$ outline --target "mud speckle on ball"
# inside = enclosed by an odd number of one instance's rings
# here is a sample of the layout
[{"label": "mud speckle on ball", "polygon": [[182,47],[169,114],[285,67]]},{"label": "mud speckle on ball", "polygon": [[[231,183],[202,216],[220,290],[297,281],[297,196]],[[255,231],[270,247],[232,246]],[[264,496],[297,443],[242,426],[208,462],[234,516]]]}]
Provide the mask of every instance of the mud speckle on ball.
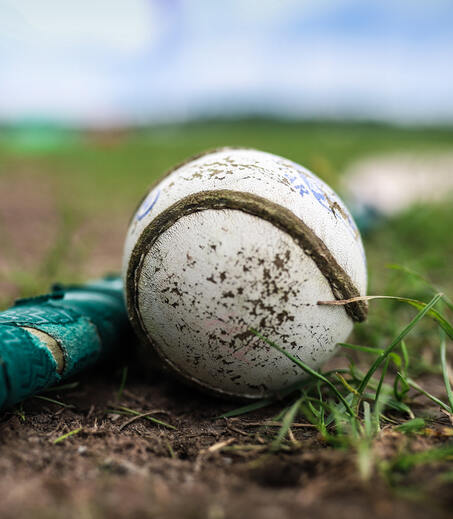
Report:
[{"label": "mud speckle on ball", "polygon": [[223,149],[188,162],[172,171],[146,197],[133,220],[126,242],[124,268],[127,304],[131,319],[146,348],[156,354],[164,365],[184,379],[206,389],[228,396],[256,398],[276,393],[303,378],[304,373],[288,359],[256,337],[250,330],[254,328],[316,369],[334,353],[337,342],[344,341],[350,333],[354,321],[364,320],[367,306],[361,302],[342,307],[319,307],[317,301],[363,295],[366,289],[366,262],[358,231],[344,204],[330,188],[314,175],[300,166],[280,157],[253,150]]}]

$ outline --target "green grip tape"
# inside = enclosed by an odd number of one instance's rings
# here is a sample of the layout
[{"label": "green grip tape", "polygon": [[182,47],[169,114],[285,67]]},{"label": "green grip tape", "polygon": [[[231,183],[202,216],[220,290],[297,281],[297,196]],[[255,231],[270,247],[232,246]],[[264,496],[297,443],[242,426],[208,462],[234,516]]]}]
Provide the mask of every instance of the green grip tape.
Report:
[{"label": "green grip tape", "polygon": [[120,279],[111,277],[80,286],[55,286],[51,294],[17,301],[15,305],[0,314],[0,408],[10,406],[31,395],[95,364],[100,358],[112,355],[121,345],[125,339],[132,336],[123,299],[122,284]]}]

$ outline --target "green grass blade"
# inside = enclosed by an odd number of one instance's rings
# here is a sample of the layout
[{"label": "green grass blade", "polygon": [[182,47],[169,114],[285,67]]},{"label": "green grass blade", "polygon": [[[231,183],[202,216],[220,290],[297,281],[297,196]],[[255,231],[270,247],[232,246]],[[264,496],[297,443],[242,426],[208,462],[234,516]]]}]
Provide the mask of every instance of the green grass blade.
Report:
[{"label": "green grass blade", "polygon": [[395,427],[395,431],[396,430],[405,434],[418,432],[425,428],[425,420],[422,418],[415,418],[407,421],[402,424]]},{"label": "green grass blade", "polygon": [[[363,296],[361,297],[357,297],[345,300],[322,301],[318,301],[318,305],[334,306],[338,305],[342,306],[357,301],[366,301],[380,299],[389,299],[409,304],[419,310],[424,310],[428,304],[414,299],[396,296]],[[430,307],[425,313],[437,322],[449,337],[453,340],[453,325],[438,311],[432,308],[429,302]],[[437,297],[444,298],[444,294],[440,293],[433,297],[433,299]]]},{"label": "green grass blade", "polygon": [[337,373],[335,375],[342,385],[351,393],[358,395],[357,390],[349,384],[347,380],[341,374]]},{"label": "green grass blade", "polygon": [[388,367],[390,359],[388,356],[384,362],[384,364],[379,382],[376,391],[374,401],[375,399],[375,407],[378,405],[379,399]]},{"label": "green grass blade", "polygon": [[84,428],[80,427],[76,429],[64,434],[57,438],[52,442],[55,444],[57,444],[72,436],[77,434],[83,430],[83,429]]},{"label": "green grass blade", "polygon": [[65,408],[72,408],[76,407],[72,404],[67,404],[63,402],[59,401],[55,399],[50,398],[43,395],[34,395],[33,398],[38,399],[55,404]]},{"label": "green grass blade", "polygon": [[[453,340],[453,327],[449,321],[438,311],[432,308],[426,313],[437,322],[448,336]],[[403,299],[401,300],[406,302],[419,310],[422,310],[426,304],[419,301],[401,298]],[[438,294],[443,300],[444,296],[443,294]]]},{"label": "green grass blade", "polygon": [[386,358],[393,350],[410,332],[423,317],[430,312],[442,297],[442,294],[436,294],[428,304],[423,303],[424,306],[412,320],[384,351],[374,362],[364,377],[358,389],[358,390],[361,395],[367,386],[370,379],[375,372],[385,360]]},{"label": "green grass blade", "polygon": [[[325,421],[325,425],[328,426],[332,424],[335,420],[338,421],[342,416],[344,420],[344,418],[340,410],[342,410],[344,405],[340,402],[333,405],[325,405],[326,409],[331,412],[330,413]],[[345,399],[350,407],[352,405],[354,398],[354,394],[350,393],[345,396]],[[356,418],[356,416],[348,415],[351,418]]]},{"label": "green grass blade", "polygon": [[407,382],[409,386],[421,393],[441,407],[449,413],[451,412],[450,407],[443,402],[439,399],[422,388],[421,386],[411,379],[407,378]]},{"label": "green grass blade", "polygon": [[155,423],[163,426],[170,429],[176,430],[178,429],[174,426],[163,421],[150,416],[144,416],[144,413],[139,412],[133,409],[128,408],[124,406],[120,406],[119,405],[118,410],[112,410],[113,413],[122,414],[126,414],[136,416],[141,416],[142,418]]},{"label": "green grass blade", "polygon": [[[387,268],[400,271],[407,274],[412,277],[423,283],[435,293],[440,292],[439,288],[432,284],[429,280],[419,273],[405,266],[396,264],[388,264]],[[444,296],[444,301],[447,306],[453,311],[453,304],[451,300],[446,296]]]},{"label": "green grass blade", "polygon": [[440,355],[442,371],[443,378],[446,389],[447,396],[450,407],[450,413],[453,413],[453,393],[450,382],[449,377],[448,367],[446,355],[446,339],[445,334],[442,334],[440,348]]},{"label": "green grass blade", "polygon": [[253,329],[249,330],[262,340],[275,349],[284,355],[293,362],[310,375],[315,378],[323,381],[333,392],[339,399],[343,404],[347,411],[351,416],[355,416],[355,414],[348,402],[347,402],[343,396],[337,389],[333,383],[323,375],[315,370],[314,370],[304,363],[299,359],[295,357],[279,346],[274,343],[263,336],[257,331]]},{"label": "green grass blade", "polygon": [[296,400],[293,404],[285,414],[282,421],[282,425],[275,439],[272,443],[271,450],[278,450],[282,442],[286,436],[300,409],[300,405],[304,399],[303,396]]},{"label": "green grass blade", "polygon": [[[410,387],[407,381],[407,376],[405,376],[401,373],[399,372],[398,371],[394,380],[394,395],[397,400],[402,401],[408,392]],[[401,392],[399,391],[398,390],[400,380],[403,385]]]},{"label": "green grass blade", "polygon": [[122,373],[120,385],[117,395],[117,400],[120,400],[121,398],[126,384],[128,372],[128,366],[124,366],[122,370]]},{"label": "green grass blade", "polygon": [[339,346],[349,349],[362,352],[378,355],[384,352],[384,349],[365,346],[361,345],[357,345],[348,343],[338,343]]},{"label": "green grass blade", "polygon": [[[310,386],[310,382],[305,380],[291,385],[287,388],[281,391],[274,397],[266,398],[250,404],[245,405],[223,414],[218,416],[214,417],[214,419],[223,418],[227,418],[239,416],[265,407],[271,405],[277,401],[282,399],[286,397],[292,393],[296,391],[301,391],[308,386]],[[340,372],[343,370],[338,370],[336,371]]]},{"label": "green grass blade", "polygon": [[373,429],[372,425],[371,416],[371,410],[369,402],[365,401],[363,402],[364,418],[365,433],[367,437],[371,437]]},{"label": "green grass blade", "polygon": [[417,465],[441,461],[451,460],[453,456],[453,446],[448,446],[446,447],[442,447],[431,449],[425,451],[413,453],[407,453],[403,454],[392,463],[394,469],[402,471],[408,471],[413,467]]},{"label": "green grass blade", "polygon": [[[385,405],[389,408],[399,412],[400,413],[405,413],[413,419],[414,415],[412,411],[408,405],[402,402],[400,402],[390,397],[382,391],[382,395],[379,401],[383,400],[385,397]],[[374,400],[375,394],[367,392],[363,394],[363,397],[369,400]]]},{"label": "green grass blade", "polygon": [[405,375],[406,375],[409,367],[409,356],[407,348],[404,339],[401,343],[400,347],[402,352],[403,359],[402,370],[404,374]]}]

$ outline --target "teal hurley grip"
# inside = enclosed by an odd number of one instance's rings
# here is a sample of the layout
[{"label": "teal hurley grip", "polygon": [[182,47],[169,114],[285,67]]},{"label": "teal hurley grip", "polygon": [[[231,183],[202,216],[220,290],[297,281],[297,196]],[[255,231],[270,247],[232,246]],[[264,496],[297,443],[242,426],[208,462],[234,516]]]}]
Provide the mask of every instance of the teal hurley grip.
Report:
[{"label": "teal hurley grip", "polygon": [[123,298],[122,281],[117,277],[109,277],[85,285],[68,287],[56,285],[50,294],[17,301],[14,306],[0,313],[0,409],[10,406],[47,387],[52,386],[109,356],[118,350],[124,340],[131,339],[132,335]]}]

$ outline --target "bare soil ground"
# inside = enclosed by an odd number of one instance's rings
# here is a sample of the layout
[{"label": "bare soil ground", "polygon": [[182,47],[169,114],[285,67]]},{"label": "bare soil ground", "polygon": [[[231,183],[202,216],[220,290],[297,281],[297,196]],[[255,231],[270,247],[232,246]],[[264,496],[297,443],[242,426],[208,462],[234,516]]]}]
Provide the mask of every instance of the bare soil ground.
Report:
[{"label": "bare soil ground", "polygon": [[[278,429],[268,422],[282,409],[282,404],[235,419],[214,419],[221,414],[235,407],[234,403],[216,400],[158,376],[148,380],[132,362],[122,395],[118,396],[122,371],[119,367],[85,374],[74,389],[46,394],[70,407],[34,398],[0,415],[0,518],[24,518],[172,517],[220,519],[225,517],[246,518],[318,517],[323,518],[403,518],[448,517],[453,503],[453,478],[443,478],[447,462],[441,461],[399,472],[394,481],[388,481],[376,469],[366,482],[359,477],[356,454],[327,445],[311,426],[292,426],[291,446],[284,452],[270,453],[267,445]],[[52,277],[51,261],[58,216],[51,194],[53,186],[40,184],[39,189],[30,189],[28,178],[3,179],[0,189],[1,238],[10,248],[3,248],[0,260],[2,297],[10,300],[24,289],[12,274],[19,267],[37,275],[35,268],[38,257]],[[403,449],[414,453],[451,441],[451,424],[446,416],[431,408],[430,415],[435,417],[423,435],[405,435],[389,427],[383,428],[373,447],[381,459],[390,460]],[[122,237],[115,222],[98,220],[95,227],[85,223],[73,229],[77,240],[85,242],[87,235],[98,245],[90,250],[89,256],[77,255],[80,271],[98,274],[120,258]],[[109,411],[121,406],[152,415],[177,427],[169,430],[144,418],[136,419]],[[441,381],[425,382],[431,391],[441,391]],[[64,434],[79,429],[77,433],[55,443]]]},{"label": "bare soil ground", "polygon": [[[334,517],[448,517],[452,503],[452,483],[439,481],[438,477],[446,462],[401,474],[398,489],[393,489],[377,473],[368,481],[362,481],[358,475],[355,456],[324,444],[316,431],[309,427],[293,427],[294,447],[291,452],[269,454],[263,444],[277,429],[261,425],[278,411],[278,407],[238,419],[212,419],[235,405],[212,399],[162,378],[150,382],[133,372],[121,397],[117,400],[120,372],[87,374],[75,390],[49,395],[75,407],[67,408],[32,398],[23,405],[23,415],[8,411],[0,419],[0,516],[5,518],[38,517],[201,517],[211,518]],[[417,451],[448,440],[449,423],[446,417],[439,416],[431,425],[431,436],[422,439],[408,437],[386,428],[375,443],[381,454],[390,458],[401,446]],[[175,426],[177,430],[170,430],[143,419],[130,422],[130,417],[107,412],[120,405],[144,412],[161,411],[156,416]],[[82,431],[56,444],[54,439],[81,427]],[[246,445],[263,445],[262,450],[247,451]]]}]

